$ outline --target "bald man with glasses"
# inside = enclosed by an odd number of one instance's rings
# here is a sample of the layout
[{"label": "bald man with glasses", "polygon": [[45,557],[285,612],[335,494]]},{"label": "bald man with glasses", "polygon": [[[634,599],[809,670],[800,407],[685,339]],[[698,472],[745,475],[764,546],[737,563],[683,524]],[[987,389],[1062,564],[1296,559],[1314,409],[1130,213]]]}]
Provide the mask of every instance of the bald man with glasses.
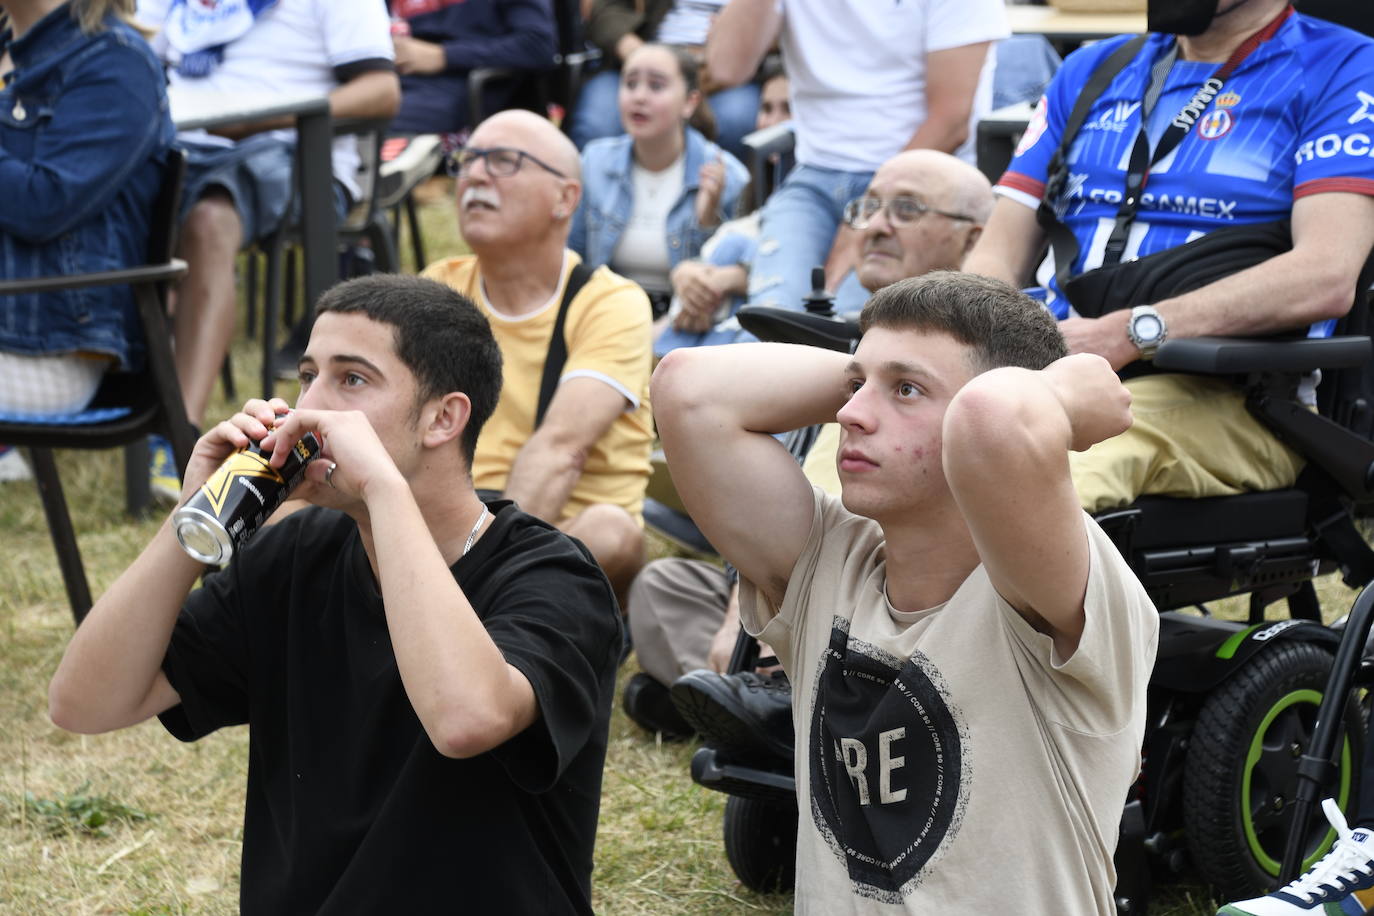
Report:
[{"label": "bald man with glasses", "polygon": [[580,167],[576,147],[545,119],[526,111],[506,111],[484,121],[450,162],[460,231],[472,253],[433,263],[424,273],[470,297],[488,318],[505,359],[502,396],[479,441],[471,472],[476,489],[503,493],[526,510],[578,538],[589,548],[621,597],[643,562],[642,503],[649,474],[652,431],[648,384],[652,368],[650,305],[640,287],[603,267],[588,272],[566,242],[581,193]]}]

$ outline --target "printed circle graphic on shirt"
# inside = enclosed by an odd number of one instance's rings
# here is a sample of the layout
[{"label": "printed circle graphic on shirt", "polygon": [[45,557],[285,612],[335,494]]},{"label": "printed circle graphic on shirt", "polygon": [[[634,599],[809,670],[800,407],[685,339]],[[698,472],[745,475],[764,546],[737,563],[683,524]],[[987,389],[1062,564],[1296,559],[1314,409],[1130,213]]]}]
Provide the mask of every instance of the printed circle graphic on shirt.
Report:
[{"label": "printed circle graphic on shirt", "polygon": [[1233,126],[1235,120],[1230,111],[1226,109],[1217,109],[1208,113],[1199,121],[1197,130],[1200,137],[1205,140],[1213,140],[1221,138],[1229,132]]},{"label": "printed circle graphic on shirt", "polygon": [[966,758],[967,734],[937,671],[923,653],[904,660],[849,636],[847,620],[834,619],[829,646],[821,661],[813,696],[808,745],[812,815],[822,838],[846,867],[856,895],[897,904],[916,887],[959,831],[967,801],[969,778]]},{"label": "printed circle graphic on shirt", "polygon": [[1016,148],[1015,154],[1019,155],[1034,146],[1045,132],[1048,125],[1048,105],[1047,96],[1042,96],[1038,103]]}]

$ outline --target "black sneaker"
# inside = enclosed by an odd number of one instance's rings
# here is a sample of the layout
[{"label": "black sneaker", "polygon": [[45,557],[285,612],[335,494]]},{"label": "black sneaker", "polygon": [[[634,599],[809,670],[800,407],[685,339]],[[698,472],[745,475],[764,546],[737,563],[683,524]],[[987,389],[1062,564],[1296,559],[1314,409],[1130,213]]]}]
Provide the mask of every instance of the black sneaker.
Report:
[{"label": "black sneaker", "polygon": [[792,763],[794,744],[790,683],[781,670],[764,677],[749,671],[724,676],[703,668],[682,676],[671,686],[672,701],[682,716],[708,743],[739,763]]},{"label": "black sneaker", "polygon": [[650,733],[660,733],[665,740],[680,740],[691,736],[695,731],[682,717],[673,704],[668,688],[648,674],[641,672],[632,676],[627,682],[623,691],[622,704],[626,715],[636,724]]}]

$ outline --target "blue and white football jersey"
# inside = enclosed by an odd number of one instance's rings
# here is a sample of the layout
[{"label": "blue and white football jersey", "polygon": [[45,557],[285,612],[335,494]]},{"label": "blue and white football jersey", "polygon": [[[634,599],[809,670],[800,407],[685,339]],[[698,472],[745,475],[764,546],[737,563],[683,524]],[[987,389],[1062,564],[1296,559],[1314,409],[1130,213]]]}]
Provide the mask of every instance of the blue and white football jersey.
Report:
[{"label": "blue and white football jersey", "polygon": [[[1173,248],[1224,226],[1280,220],[1289,216],[1295,199],[1325,192],[1351,192],[1374,196],[1374,39],[1289,11],[1272,37],[1253,48],[1179,144],[1151,170],[1122,260],[1129,260]],[[1153,65],[1168,52],[1174,37],[1150,34],[1141,51],[1096,100],[1068,154],[1069,173],[1060,215],[1081,246],[1073,275],[1099,266],[1123,195],[1130,156],[1141,124],[1142,104]],[[1010,167],[999,182],[998,192],[1034,208],[1043,194],[1049,166],[1078,93],[1099,65],[1130,36],[1122,36],[1082,49],[1066,60],[1035,112]],[[1170,123],[1220,64],[1179,60],[1172,66],[1146,127],[1152,151]],[[1051,288],[1051,306],[1061,318],[1069,312],[1047,265],[1040,274]]]}]

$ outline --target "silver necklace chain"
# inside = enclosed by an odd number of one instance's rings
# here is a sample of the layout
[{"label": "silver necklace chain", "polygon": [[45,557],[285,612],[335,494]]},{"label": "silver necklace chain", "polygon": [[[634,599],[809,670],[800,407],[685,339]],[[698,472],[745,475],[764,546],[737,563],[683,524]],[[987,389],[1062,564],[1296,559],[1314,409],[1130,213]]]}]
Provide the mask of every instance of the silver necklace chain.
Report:
[{"label": "silver necklace chain", "polygon": [[467,555],[473,544],[482,525],[490,514],[487,506],[483,503],[483,509],[467,538],[460,558]]}]

